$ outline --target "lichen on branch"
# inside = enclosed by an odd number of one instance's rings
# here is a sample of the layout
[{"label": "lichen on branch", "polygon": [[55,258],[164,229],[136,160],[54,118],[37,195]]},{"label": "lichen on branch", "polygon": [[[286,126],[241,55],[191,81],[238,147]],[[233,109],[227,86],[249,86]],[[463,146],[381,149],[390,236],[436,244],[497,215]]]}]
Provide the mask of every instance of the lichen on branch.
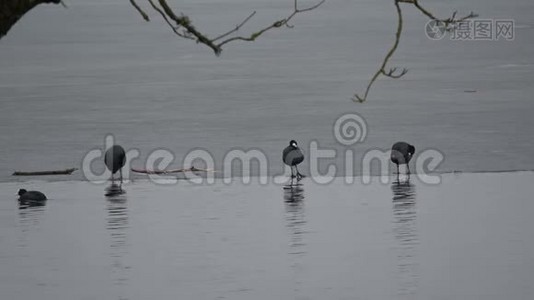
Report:
[{"label": "lichen on branch", "polygon": [[[262,28],[246,36],[231,36],[239,31],[249,20],[253,18],[256,13],[255,11],[248,16],[239,24],[232,29],[213,38],[209,38],[203,33],[192,25],[192,21],[188,16],[181,14],[178,16],[169,5],[166,0],[157,0],[157,4],[154,0],[147,0],[150,5],[163,19],[170,27],[176,35],[182,38],[191,39],[197,42],[205,45],[212,49],[216,55],[220,55],[224,44],[236,41],[246,41],[250,42],[254,41],[264,33],[275,28],[279,28],[284,26],[291,28],[289,21],[297,15],[301,13],[307,12],[315,9],[322,5],[326,0],[321,0],[316,4],[312,6],[304,8],[300,8],[298,4],[298,0],[294,0],[293,5],[293,10],[288,16]],[[141,15],[145,20],[149,21],[148,15],[136,2],[136,0],[130,0],[132,5]]]}]

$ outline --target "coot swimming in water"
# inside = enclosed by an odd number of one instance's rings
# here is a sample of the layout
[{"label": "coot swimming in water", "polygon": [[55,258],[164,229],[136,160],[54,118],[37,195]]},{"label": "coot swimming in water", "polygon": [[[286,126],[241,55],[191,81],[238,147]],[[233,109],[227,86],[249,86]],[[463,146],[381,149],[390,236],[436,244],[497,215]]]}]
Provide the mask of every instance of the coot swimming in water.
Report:
[{"label": "coot swimming in water", "polygon": [[36,191],[28,191],[24,189],[19,189],[18,193],[19,197],[19,201],[45,201],[48,199],[47,198],[42,192]]}]

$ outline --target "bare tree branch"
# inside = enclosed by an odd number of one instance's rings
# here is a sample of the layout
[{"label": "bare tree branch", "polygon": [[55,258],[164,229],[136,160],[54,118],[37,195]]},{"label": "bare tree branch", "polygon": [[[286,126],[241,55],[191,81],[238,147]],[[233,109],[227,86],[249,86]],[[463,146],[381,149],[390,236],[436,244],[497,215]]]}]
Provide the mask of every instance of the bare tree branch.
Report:
[{"label": "bare tree branch", "polygon": [[264,33],[274,28],[278,28],[284,26],[284,25],[291,28],[292,26],[287,23],[297,14],[313,10],[317,8],[323,4],[327,0],[322,0],[318,3],[310,7],[302,9],[298,9],[298,1],[294,0],[294,9],[292,13],[287,17],[274,22],[274,23],[258,31],[253,33],[249,37],[239,36],[230,38],[223,41],[218,44],[219,47],[221,47],[225,44],[234,41],[238,40],[245,41],[254,41],[260,36]]},{"label": "bare tree branch", "polygon": [[[274,28],[278,28],[284,26],[293,27],[287,23],[299,13],[308,12],[322,5],[327,0],[320,0],[320,2],[310,7],[299,9],[297,0],[294,0],[294,10],[288,17],[281,19],[268,26],[255,32],[248,36],[238,36],[227,38],[241,29],[256,13],[254,10],[246,19],[232,29],[211,39],[194,27],[188,16],[184,15],[179,16],[171,9],[166,0],[158,0],[159,7],[153,0],[147,0],[155,11],[159,13],[175,34],[183,38],[192,39],[211,48],[217,56],[222,52],[222,46],[228,43],[239,40],[244,41],[253,41],[266,32]],[[144,19],[148,21],[148,16],[137,4],[135,0],[130,0],[130,2],[138,12],[142,15]]]},{"label": "bare tree branch", "polygon": [[170,7],[165,0],[158,0],[160,5],[167,16],[177,24],[175,25],[184,27],[187,31],[189,33],[196,38],[197,42],[204,44],[211,48],[215,53],[216,55],[220,55],[222,49],[213,43],[213,41],[207,38],[205,35],[198,31],[196,29],[191,23],[190,19],[187,16],[183,15],[180,17],[177,16]]},{"label": "bare tree branch", "polygon": [[407,73],[407,69],[403,69],[399,74],[395,75],[396,68],[390,69],[387,73],[385,70],[387,64],[389,60],[392,56],[396,50],[398,46],[402,32],[403,26],[403,17],[401,9],[398,0],[395,0],[394,3],[396,7],[398,18],[397,28],[395,36],[395,40],[393,45],[386,55],[379,69],[374,74],[366,88],[363,98],[357,94],[354,94],[353,101],[357,101],[361,103],[366,101],[370,89],[379,76],[381,74],[387,77],[394,78],[399,78]]},{"label": "bare tree branch", "polygon": [[408,71],[405,67],[399,72],[397,72],[397,68],[392,68],[386,71],[387,64],[396,50],[400,42],[400,38],[402,34],[403,24],[403,18],[402,11],[400,7],[400,3],[412,4],[414,6],[426,16],[430,19],[443,23],[448,30],[454,28],[451,26],[468,19],[478,17],[478,15],[472,12],[464,17],[456,18],[456,10],[452,15],[452,16],[446,19],[440,19],[436,17],[431,13],[420,5],[418,0],[394,0],[398,17],[397,29],[395,35],[395,40],[393,45],[388,52],[382,62],[379,68],[372,77],[365,90],[363,97],[357,94],[353,96],[352,100],[361,103],[366,101],[371,88],[380,75],[391,78],[396,79],[403,77]]},{"label": "bare tree branch", "polygon": [[[182,38],[194,40],[211,48],[216,55],[220,55],[225,44],[235,41],[254,41],[266,32],[275,28],[285,27],[292,28],[289,22],[298,14],[316,9],[327,0],[321,0],[315,5],[305,8],[299,8],[297,0],[293,0],[293,11],[286,17],[278,20],[267,26],[248,35],[228,37],[237,32],[250,20],[256,15],[255,11],[232,29],[211,39],[194,27],[188,16],[182,14],[178,17],[165,0],[151,0],[147,0],[151,6],[171,28],[176,35]],[[462,17],[457,17],[456,11],[448,19],[439,18],[422,6],[418,0],[393,0],[397,11],[398,20],[394,43],[382,61],[378,69],[371,78],[362,97],[355,93],[353,100],[359,102],[365,102],[372,86],[380,76],[396,79],[403,77],[409,71],[405,68],[399,69],[395,67],[387,69],[387,64],[398,48],[403,27],[403,15],[399,3],[404,3],[412,5],[429,19],[440,22],[449,30],[454,29],[457,23],[479,16],[472,12]],[[66,4],[61,0],[0,0],[0,37],[1,39],[21,17],[36,6],[43,3]],[[145,21],[150,21],[148,14],[137,4],[137,0],[128,0]]]},{"label": "bare tree branch", "polygon": [[135,9],[139,12],[145,21],[150,21],[149,17],[148,16],[138,5],[135,1],[136,0],[130,0],[130,2]]},{"label": "bare tree branch", "polygon": [[155,10],[160,14],[165,21],[171,28],[174,32],[174,33],[183,38],[194,39],[194,38],[189,35],[185,33],[178,32],[179,26],[176,27],[172,25],[172,24],[169,20],[164,12],[158,7],[155,4],[152,0],[148,0],[151,5],[153,8]]},{"label": "bare tree branch", "polygon": [[216,41],[229,35],[235,32],[236,32],[247,22],[256,14],[256,11],[252,12],[247,18],[233,29],[213,39],[213,41]]},{"label": "bare tree branch", "polygon": [[457,11],[453,12],[452,16],[446,19],[441,19],[436,17],[430,12],[421,6],[418,0],[402,0],[401,2],[413,4],[416,8],[426,16],[431,19],[434,20],[444,23],[444,24],[448,29],[449,25],[453,25],[459,22],[465,21],[465,20],[478,17],[478,15],[473,12],[471,12],[467,15],[460,18],[456,18]]}]

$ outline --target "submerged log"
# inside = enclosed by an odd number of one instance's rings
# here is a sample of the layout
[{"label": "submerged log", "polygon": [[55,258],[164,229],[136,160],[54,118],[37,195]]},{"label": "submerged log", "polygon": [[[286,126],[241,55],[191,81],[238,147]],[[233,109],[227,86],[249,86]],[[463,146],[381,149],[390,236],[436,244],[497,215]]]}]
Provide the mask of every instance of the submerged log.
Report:
[{"label": "submerged log", "polygon": [[192,172],[217,172],[211,169],[200,169],[193,166],[194,167],[178,169],[162,170],[149,170],[143,169],[131,168],[132,173],[133,172],[147,174],[169,174],[173,173]]},{"label": "submerged log", "polygon": [[68,169],[63,170],[47,171],[42,171],[26,172],[16,171],[11,175],[14,176],[33,176],[52,175],[69,175],[74,172],[78,168],[70,168]]}]

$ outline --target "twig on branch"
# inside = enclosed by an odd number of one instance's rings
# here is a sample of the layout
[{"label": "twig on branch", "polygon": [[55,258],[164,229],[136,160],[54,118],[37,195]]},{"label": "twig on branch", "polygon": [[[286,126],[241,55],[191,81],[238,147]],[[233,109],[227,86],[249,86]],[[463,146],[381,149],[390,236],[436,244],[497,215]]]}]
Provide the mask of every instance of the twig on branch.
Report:
[{"label": "twig on branch", "polygon": [[183,38],[191,39],[195,39],[194,38],[187,34],[185,33],[178,32],[179,26],[175,27],[169,20],[164,12],[158,7],[157,7],[153,1],[154,0],[148,0],[151,5],[155,11],[156,10],[159,13],[168,25],[170,26],[174,33]]},{"label": "twig on branch", "polygon": [[452,16],[446,19],[440,19],[436,17],[431,13],[420,5],[418,0],[394,0],[398,17],[397,29],[395,35],[395,40],[393,45],[384,58],[379,68],[372,77],[365,90],[365,92],[362,96],[355,94],[352,100],[361,103],[366,101],[371,88],[380,75],[391,78],[396,79],[403,77],[408,71],[405,67],[399,72],[397,72],[397,68],[392,68],[386,71],[387,64],[396,50],[400,42],[400,38],[402,34],[403,24],[403,15],[400,7],[400,3],[407,3],[413,5],[426,16],[431,19],[443,23],[448,30],[452,29],[451,25],[473,18],[478,17],[478,15],[472,12],[464,17],[456,18],[456,10],[452,15]]},{"label": "twig on branch", "polygon": [[78,168],[70,168],[70,169],[51,171],[42,171],[26,172],[16,171],[11,175],[14,176],[33,176],[52,175],[69,175],[74,172]]},{"label": "twig on branch", "polygon": [[403,69],[400,74],[394,74],[397,68],[390,69],[389,71],[385,71],[386,66],[389,60],[392,56],[396,50],[398,46],[402,32],[403,26],[403,18],[401,9],[398,0],[394,1],[396,8],[398,17],[397,30],[395,36],[395,41],[392,47],[388,52],[383,61],[379,69],[374,74],[366,88],[363,98],[357,94],[354,94],[353,101],[357,101],[361,103],[366,101],[370,89],[379,76],[381,74],[387,77],[394,78],[399,78],[403,76],[407,73],[407,69]]},{"label": "twig on branch", "polygon": [[148,16],[139,6],[135,1],[136,0],[130,0],[130,2],[135,9],[140,13],[144,20],[148,22],[150,20]]},{"label": "twig on branch", "polygon": [[[302,8],[298,8],[298,0],[294,0],[294,10],[288,17],[281,19],[266,27],[247,36],[238,36],[227,38],[231,34],[235,33],[245,25],[256,13],[254,10],[248,17],[234,28],[212,39],[208,38],[206,35],[199,31],[193,26],[191,21],[188,16],[184,15],[179,16],[171,9],[166,0],[158,0],[159,7],[154,0],[147,0],[155,11],[159,13],[167,24],[170,26],[174,33],[183,38],[192,39],[211,48],[216,55],[220,55],[222,51],[222,46],[230,42],[239,40],[244,41],[253,41],[267,31],[284,26],[291,28],[288,22],[295,16],[300,13],[311,11],[323,4],[327,0],[320,0],[320,2],[310,7]],[[134,7],[142,16],[145,20],[149,21],[148,15],[137,5],[135,0],[129,0]]]},{"label": "twig on branch", "polygon": [[218,44],[218,47],[222,47],[225,44],[234,41],[238,40],[245,41],[254,41],[260,36],[264,33],[274,28],[278,28],[284,26],[284,25],[290,28],[293,27],[287,23],[297,14],[313,10],[317,8],[323,4],[327,0],[322,0],[316,4],[310,7],[302,9],[298,9],[298,1],[294,0],[294,9],[292,13],[287,17],[274,22],[274,23],[258,31],[253,33],[249,37],[239,36],[230,38],[223,41]]},{"label": "twig on branch", "polygon": [[396,66],[395,68],[391,68],[390,70],[386,72],[383,70],[381,70],[383,75],[387,77],[394,78],[392,79],[397,79],[405,75],[408,71],[406,68],[403,68],[400,73],[396,74],[395,73],[397,70]]},{"label": "twig on branch", "polygon": [[229,35],[235,32],[236,32],[247,22],[256,14],[256,11],[254,11],[242,22],[233,29],[213,39],[213,41],[216,41]]},{"label": "twig on branch", "polygon": [[452,16],[446,19],[441,19],[436,17],[430,12],[420,5],[419,1],[417,0],[402,0],[401,2],[413,4],[417,9],[430,19],[444,23],[447,29],[449,26],[466,20],[469,19],[478,17],[478,15],[473,12],[471,12],[467,15],[459,18],[456,18],[457,11],[453,12]]},{"label": "twig on branch", "polygon": [[185,28],[187,32],[196,37],[198,43],[204,44],[213,49],[216,55],[220,55],[222,49],[214,44],[210,39],[208,39],[205,35],[198,31],[196,29],[191,23],[191,22],[187,16],[183,15],[179,17],[175,14],[165,0],[158,0],[160,5],[167,16],[175,22],[176,22],[177,26],[181,26]]}]

